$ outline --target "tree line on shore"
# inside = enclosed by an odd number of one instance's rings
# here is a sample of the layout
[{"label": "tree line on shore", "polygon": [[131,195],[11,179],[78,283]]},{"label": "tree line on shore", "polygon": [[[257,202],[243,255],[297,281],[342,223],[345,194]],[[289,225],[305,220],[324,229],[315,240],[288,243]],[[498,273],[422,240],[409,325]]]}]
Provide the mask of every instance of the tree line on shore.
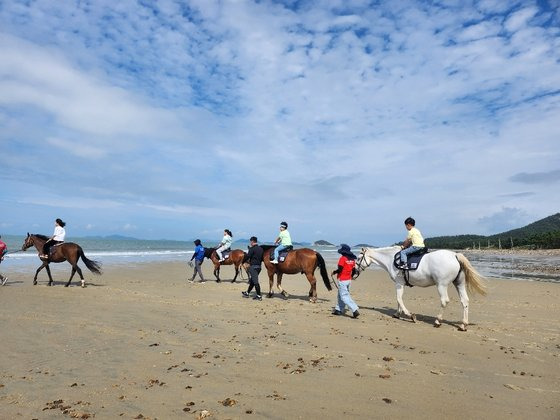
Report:
[{"label": "tree line on shore", "polygon": [[429,248],[446,249],[474,249],[487,248],[510,249],[514,248],[537,249],[556,249],[560,248],[560,213],[555,214],[530,224],[524,227],[493,235],[488,236],[478,235],[467,235],[445,236],[426,238],[426,244]]}]

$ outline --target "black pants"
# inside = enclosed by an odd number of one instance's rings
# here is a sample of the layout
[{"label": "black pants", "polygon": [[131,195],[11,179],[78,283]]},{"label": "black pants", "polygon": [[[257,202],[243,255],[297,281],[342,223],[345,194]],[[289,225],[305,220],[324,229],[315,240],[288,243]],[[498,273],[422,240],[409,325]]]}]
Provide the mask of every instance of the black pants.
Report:
[{"label": "black pants", "polygon": [[44,245],[43,248],[43,254],[48,255],[49,255],[49,251],[51,247],[55,245],[64,242],[62,241],[58,241],[49,239]]},{"label": "black pants", "polygon": [[249,276],[249,286],[247,292],[250,293],[254,287],[256,291],[257,295],[261,296],[261,291],[259,282],[258,277],[261,270],[261,266],[253,265],[251,265],[248,272]]}]

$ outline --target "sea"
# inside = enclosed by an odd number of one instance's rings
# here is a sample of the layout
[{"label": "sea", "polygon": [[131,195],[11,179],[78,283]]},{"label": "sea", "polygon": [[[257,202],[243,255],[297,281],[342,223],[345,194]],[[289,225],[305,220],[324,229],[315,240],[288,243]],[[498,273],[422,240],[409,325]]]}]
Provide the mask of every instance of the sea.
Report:
[{"label": "sea", "polygon": [[[87,258],[102,262],[104,267],[127,266],[146,263],[183,262],[188,263],[194,251],[194,245],[192,241],[163,240],[148,240],[129,238],[99,237],[82,237],[80,238],[67,238],[67,241],[78,243],[83,249]],[[487,253],[472,253],[461,251],[468,257],[474,267],[485,277],[504,278],[516,280],[554,282],[560,283],[560,273],[557,269],[560,265],[560,255],[532,255],[516,254],[506,255]],[[2,235],[2,239],[8,246],[9,252],[0,266],[0,271],[8,276],[12,273],[34,273],[40,264],[35,248],[31,248],[24,252],[20,251],[26,236],[8,235]],[[309,245],[308,247],[317,250],[324,258],[328,267],[334,269],[339,257],[336,246],[317,246]],[[248,244],[245,240],[233,244],[233,249],[246,249]],[[217,242],[202,241],[204,246],[217,246]],[[57,271],[57,266],[68,270],[61,264],[52,264],[53,271]],[[361,248],[353,248],[353,252],[358,254]],[[372,265],[371,269],[380,270]]]}]

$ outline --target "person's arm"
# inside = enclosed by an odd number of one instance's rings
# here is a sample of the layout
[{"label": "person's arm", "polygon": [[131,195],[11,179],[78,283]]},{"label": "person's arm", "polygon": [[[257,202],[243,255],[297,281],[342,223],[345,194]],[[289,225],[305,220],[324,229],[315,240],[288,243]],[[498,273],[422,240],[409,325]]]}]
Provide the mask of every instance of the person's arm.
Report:
[{"label": "person's arm", "polygon": [[342,272],[343,268],[343,266],[339,265],[338,265],[337,269],[332,272],[332,276],[333,275],[337,274],[338,275]]}]

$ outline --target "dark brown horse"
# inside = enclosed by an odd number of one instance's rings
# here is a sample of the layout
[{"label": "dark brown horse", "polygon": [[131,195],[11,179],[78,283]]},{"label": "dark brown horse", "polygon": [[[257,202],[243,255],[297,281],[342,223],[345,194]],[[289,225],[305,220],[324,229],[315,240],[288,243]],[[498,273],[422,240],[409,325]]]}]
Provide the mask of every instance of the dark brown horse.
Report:
[{"label": "dark brown horse", "polygon": [[[81,279],[82,287],[85,287],[85,281],[80,268],[77,264],[80,257],[85,264],[87,268],[95,274],[101,275],[100,263],[89,259],[85,256],[82,248],[77,244],[70,242],[66,242],[52,247],[48,260],[42,260],[42,264],[37,270],[34,278],[33,285],[37,284],[38,273],[45,267],[48,273],[49,281],[48,286],[51,286],[53,282],[49,266],[50,262],[57,263],[68,261],[72,266],[72,271],[69,281],[65,284],[65,288],[69,286],[74,275],[77,271]],[[38,250],[39,254],[43,254],[43,247],[45,243],[49,238],[45,235],[31,234],[28,233],[21,250],[25,251],[33,246]]]},{"label": "dark brown horse", "polygon": [[218,248],[205,248],[205,257],[211,260],[214,265],[214,269],[213,273],[217,280],[215,281],[220,282],[221,280],[219,276],[220,268],[221,265],[235,265],[235,276],[231,282],[234,283],[239,273],[241,264],[242,264],[245,253],[243,250],[237,249],[230,252],[229,256],[225,260],[220,263],[216,250]]},{"label": "dark brown horse", "polygon": [[288,297],[288,293],[282,289],[281,284],[283,274],[305,274],[311,286],[309,293],[309,300],[314,303],[317,301],[316,283],[316,279],[314,275],[315,269],[319,267],[322,278],[326,287],[329,291],[332,289],[326,268],[325,262],[320,253],[308,248],[303,248],[290,251],[287,255],[285,261],[273,265],[270,261],[270,254],[274,251],[275,245],[261,245],[264,251],[263,257],[263,261],[267,270],[269,279],[269,292],[267,296],[271,298],[273,295],[272,287],[273,289],[274,274],[277,274],[277,288],[284,297]]}]

